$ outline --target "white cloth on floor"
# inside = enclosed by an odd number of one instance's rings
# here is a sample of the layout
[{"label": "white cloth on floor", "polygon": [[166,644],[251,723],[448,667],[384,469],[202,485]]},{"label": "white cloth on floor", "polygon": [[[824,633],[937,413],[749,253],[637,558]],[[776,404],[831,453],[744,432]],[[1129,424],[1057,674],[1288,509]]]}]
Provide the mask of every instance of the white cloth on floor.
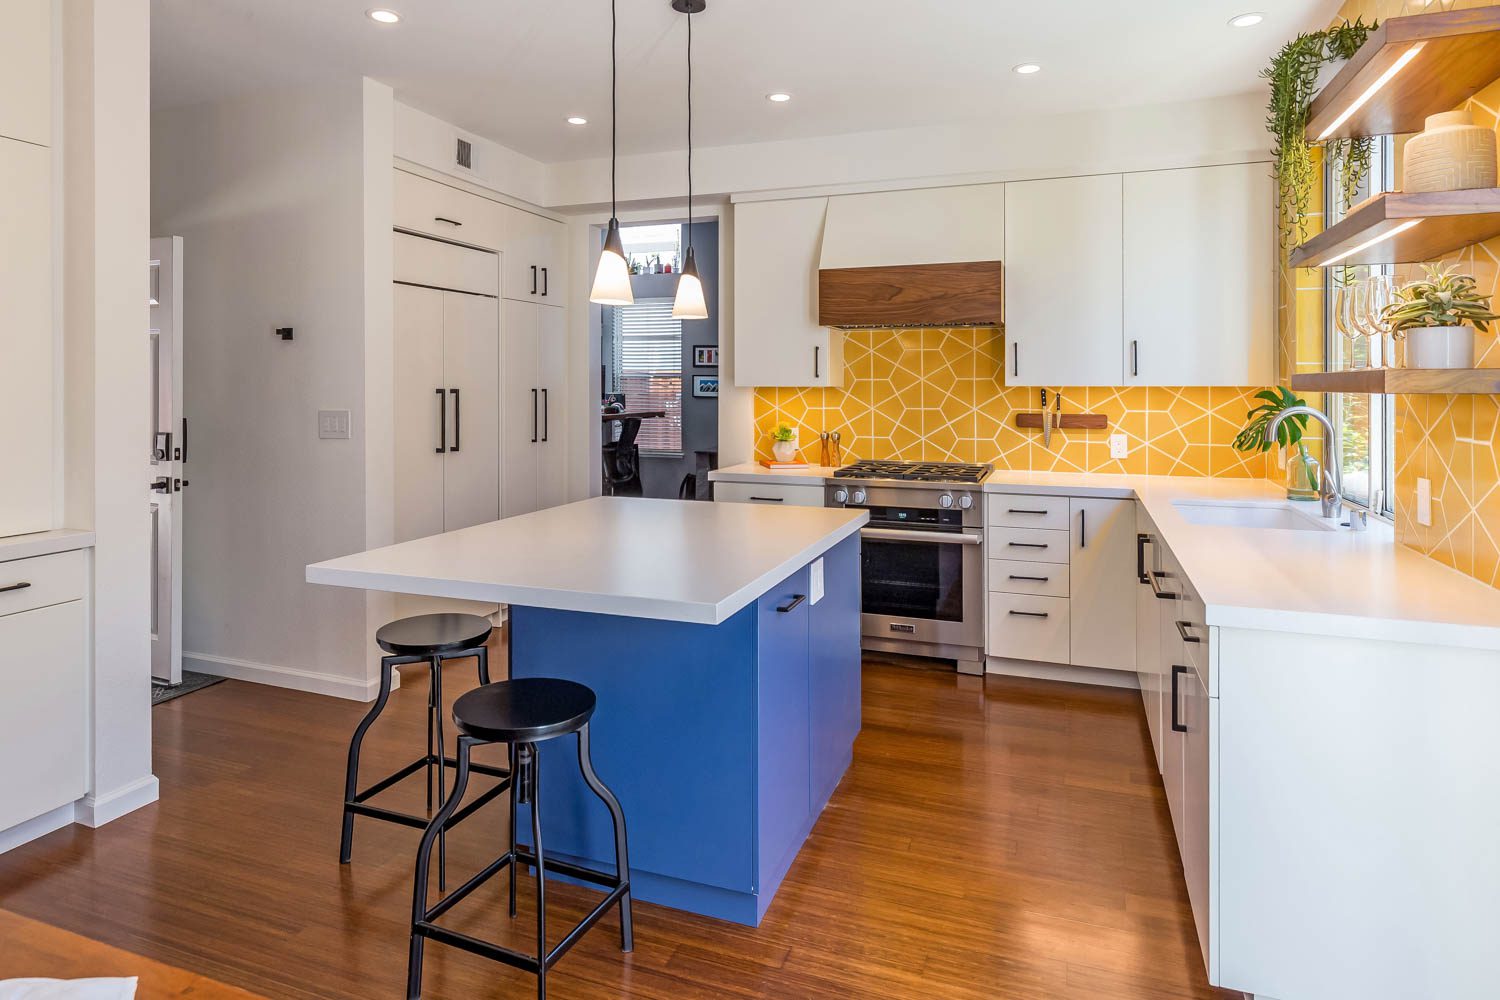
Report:
[{"label": "white cloth on floor", "polygon": [[137,989],[137,978],[102,978],[71,980],[43,979],[13,979],[0,981],[0,1000],[134,1000]]}]

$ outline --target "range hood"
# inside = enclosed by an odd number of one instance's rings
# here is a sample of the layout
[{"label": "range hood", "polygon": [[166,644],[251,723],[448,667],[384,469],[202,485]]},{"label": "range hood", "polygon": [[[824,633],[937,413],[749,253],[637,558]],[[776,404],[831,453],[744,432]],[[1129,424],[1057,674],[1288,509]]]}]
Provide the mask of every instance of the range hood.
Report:
[{"label": "range hood", "polygon": [[897,264],[877,266],[821,268],[818,273],[818,325],[847,329],[854,328],[991,326],[1003,323],[1003,265],[997,260],[950,263]]}]

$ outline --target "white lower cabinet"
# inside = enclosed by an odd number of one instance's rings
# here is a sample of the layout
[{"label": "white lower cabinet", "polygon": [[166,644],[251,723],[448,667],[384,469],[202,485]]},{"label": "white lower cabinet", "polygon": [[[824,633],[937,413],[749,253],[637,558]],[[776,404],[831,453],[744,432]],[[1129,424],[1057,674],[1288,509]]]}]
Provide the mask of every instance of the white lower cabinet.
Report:
[{"label": "white lower cabinet", "polygon": [[1065,664],[1069,660],[1070,602],[1067,598],[1042,597],[1003,593],[990,593],[988,600],[988,649],[1005,651],[1002,655],[1011,658]]},{"label": "white lower cabinet", "polygon": [[818,507],[824,506],[824,490],[822,485],[782,484],[765,484],[734,482],[715,482],[714,499],[718,502],[733,502]]},{"label": "white lower cabinet", "polygon": [[1209,960],[1210,866],[1211,835],[1210,810],[1210,736],[1212,729],[1209,700],[1205,679],[1195,666],[1185,673],[1179,672],[1179,716],[1182,760],[1181,823],[1178,832],[1182,863],[1200,946],[1206,967]]},{"label": "white lower cabinet", "polygon": [[1127,499],[1075,498],[1069,499],[1070,535],[1069,563],[1073,609],[1070,626],[1070,664],[1127,671],[1135,670],[1135,604],[1131,582],[1135,575],[1135,501]]},{"label": "white lower cabinet", "polygon": [[1138,505],[1136,552],[1137,565],[1136,608],[1136,661],[1137,677],[1158,771],[1163,769],[1163,683],[1160,633],[1161,602],[1158,598],[1152,574],[1161,571],[1161,547],[1158,543],[1157,528],[1143,508]]}]

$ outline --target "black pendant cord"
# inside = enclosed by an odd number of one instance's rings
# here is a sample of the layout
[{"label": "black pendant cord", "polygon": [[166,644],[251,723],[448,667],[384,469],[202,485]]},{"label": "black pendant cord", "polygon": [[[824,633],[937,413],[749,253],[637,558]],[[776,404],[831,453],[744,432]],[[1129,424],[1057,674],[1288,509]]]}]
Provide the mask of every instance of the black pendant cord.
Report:
[{"label": "black pendant cord", "polygon": [[687,157],[688,187],[687,210],[688,217],[687,234],[687,250],[690,255],[692,248],[693,200],[693,98],[692,75],[693,66],[692,57],[692,12],[690,8],[687,14]]},{"label": "black pendant cord", "polygon": [[617,0],[611,0],[611,219],[617,219],[616,171],[617,145]]}]

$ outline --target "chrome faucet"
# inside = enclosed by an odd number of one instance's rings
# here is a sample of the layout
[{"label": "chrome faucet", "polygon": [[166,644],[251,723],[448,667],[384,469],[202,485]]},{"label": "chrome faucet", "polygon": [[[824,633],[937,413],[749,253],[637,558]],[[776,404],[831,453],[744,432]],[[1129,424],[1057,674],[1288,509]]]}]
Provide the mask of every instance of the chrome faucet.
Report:
[{"label": "chrome faucet", "polygon": [[1272,445],[1277,444],[1279,427],[1288,418],[1298,415],[1305,415],[1314,419],[1324,426],[1334,444],[1334,460],[1332,464],[1332,474],[1326,469],[1319,485],[1322,517],[1335,519],[1341,516],[1343,510],[1341,468],[1342,443],[1340,432],[1331,419],[1322,411],[1308,405],[1300,405],[1283,409],[1271,419],[1266,429],[1265,440]]}]

